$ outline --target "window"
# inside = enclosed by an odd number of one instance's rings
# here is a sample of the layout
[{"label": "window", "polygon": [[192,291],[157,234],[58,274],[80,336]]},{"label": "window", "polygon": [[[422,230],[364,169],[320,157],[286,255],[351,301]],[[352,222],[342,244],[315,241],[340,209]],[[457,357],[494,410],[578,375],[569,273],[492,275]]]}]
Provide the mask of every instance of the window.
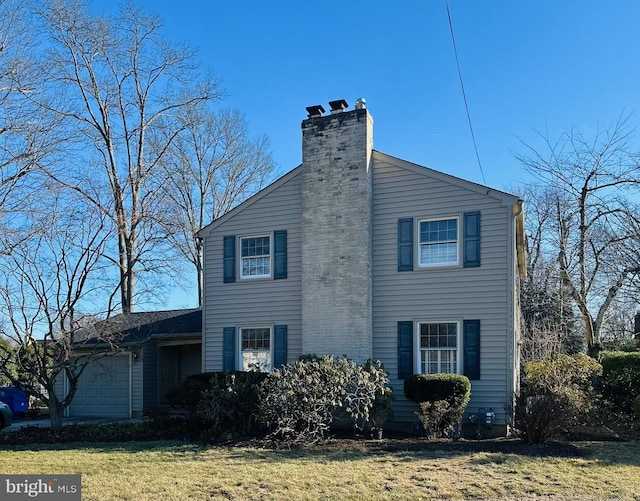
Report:
[{"label": "window", "polygon": [[459,360],[459,326],[458,322],[431,322],[429,323],[418,323],[419,349],[419,373],[429,374],[442,373],[458,373],[460,365]]},{"label": "window", "polygon": [[256,237],[246,237],[241,239],[240,273],[242,278],[259,278],[270,277],[271,271],[270,236],[258,236]]},{"label": "window", "polygon": [[272,367],[271,344],[271,327],[259,327],[255,328],[240,328],[241,359],[240,363],[242,371],[254,370],[258,370],[262,372],[270,371]]},{"label": "window", "polygon": [[457,265],[459,261],[458,256],[458,218],[450,218],[446,219],[421,221],[419,223],[420,236],[419,245],[419,265],[425,267],[434,266]]}]

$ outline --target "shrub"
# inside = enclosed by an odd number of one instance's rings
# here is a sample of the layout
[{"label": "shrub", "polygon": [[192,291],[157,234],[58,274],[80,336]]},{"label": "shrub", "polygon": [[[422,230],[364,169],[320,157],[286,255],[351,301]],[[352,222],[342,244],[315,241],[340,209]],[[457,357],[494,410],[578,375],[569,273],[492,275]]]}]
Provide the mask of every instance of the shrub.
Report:
[{"label": "shrub", "polygon": [[164,399],[164,403],[172,407],[186,412],[189,414],[194,414],[202,398],[203,392],[209,388],[213,378],[221,378],[226,373],[210,372],[206,372],[189,376],[179,385],[174,389],[167,393]]},{"label": "shrub", "polygon": [[463,414],[469,401],[471,392],[471,384],[467,377],[454,374],[419,374],[406,379],[404,383],[404,393],[407,398],[419,404],[418,416],[428,437],[434,438],[455,433],[459,430]]},{"label": "shrub", "polygon": [[249,434],[255,431],[257,423],[256,417],[259,406],[259,385],[263,382],[267,375],[266,373],[252,371],[248,372],[227,372],[217,373],[211,378],[208,389],[204,390],[200,401],[197,407],[197,414],[204,422],[207,436],[214,437],[234,438]]},{"label": "shrub", "polygon": [[260,416],[270,432],[270,437],[280,445],[291,446],[306,446],[311,445],[325,438],[337,415],[341,412],[345,413],[355,426],[371,426],[376,402],[383,402],[385,397],[389,399],[388,377],[379,362],[371,362],[364,367],[344,358],[306,356],[293,364],[284,366],[270,374],[262,386],[260,402]]},{"label": "shrub", "polygon": [[0,444],[6,445],[48,444],[61,443],[67,444],[73,442],[87,443],[106,442],[148,441],[167,440],[198,440],[200,436],[199,430],[195,429],[189,422],[183,419],[168,418],[164,417],[136,422],[123,422],[104,424],[77,424],[65,425],[60,429],[54,430],[48,427],[36,426],[26,426],[14,431],[6,433],[0,433]]},{"label": "shrub", "polygon": [[532,394],[548,394],[560,388],[572,387],[582,392],[589,393],[593,390],[593,379],[602,373],[602,366],[594,359],[584,354],[578,354],[574,356],[558,355],[538,361],[528,362],[525,366],[525,382]]},{"label": "shrub", "polygon": [[524,392],[517,398],[516,411],[516,425],[518,435],[524,440],[532,444],[544,443],[557,436],[564,431],[569,423],[568,418],[571,414],[571,405],[568,399],[562,395],[553,393],[538,395],[528,395]]},{"label": "shrub", "polygon": [[634,401],[640,398],[640,352],[603,352],[602,357],[603,379],[603,396],[620,410],[624,412],[634,412]]},{"label": "shrub", "polygon": [[530,443],[542,443],[557,436],[571,426],[588,423],[595,407],[596,395],[593,389],[593,379],[601,373],[602,368],[598,362],[583,353],[572,357],[565,355],[558,355],[538,361],[527,363],[524,368],[525,373],[521,393],[517,399],[516,416],[516,428],[521,437]]},{"label": "shrub", "polygon": [[364,424],[362,428],[370,428],[370,431],[375,431],[375,435],[378,439],[382,439],[383,429],[386,422],[392,418],[393,414],[392,406],[394,398],[392,390],[388,385],[388,374],[379,360],[368,359],[364,366],[364,372],[368,377],[364,382],[363,386],[368,389],[366,402],[364,402],[368,411],[368,420],[364,420]]}]

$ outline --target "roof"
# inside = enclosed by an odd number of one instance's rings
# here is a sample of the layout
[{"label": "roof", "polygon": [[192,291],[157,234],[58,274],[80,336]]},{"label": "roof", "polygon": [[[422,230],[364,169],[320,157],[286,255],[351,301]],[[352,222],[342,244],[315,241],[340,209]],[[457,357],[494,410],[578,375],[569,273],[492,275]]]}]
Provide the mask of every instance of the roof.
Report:
[{"label": "roof", "polygon": [[150,339],[165,338],[181,338],[200,337],[202,333],[202,311],[198,308],[193,309],[185,309],[144,312],[137,312],[126,314],[120,314],[105,320],[99,321],[78,331],[74,336],[75,341],[82,339],[85,344],[99,344],[103,342],[116,343],[120,345],[133,344],[139,344]]}]

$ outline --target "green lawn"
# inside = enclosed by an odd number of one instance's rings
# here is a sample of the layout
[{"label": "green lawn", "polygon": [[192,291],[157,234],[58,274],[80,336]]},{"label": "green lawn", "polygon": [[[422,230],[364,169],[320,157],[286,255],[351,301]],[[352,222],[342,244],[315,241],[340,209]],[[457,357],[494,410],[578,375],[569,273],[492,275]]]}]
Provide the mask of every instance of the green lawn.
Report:
[{"label": "green lawn", "polygon": [[640,442],[580,442],[560,447],[534,447],[512,442],[491,442],[411,444],[404,451],[402,443],[394,445],[395,451],[384,451],[373,442],[351,443],[345,451],[340,444],[314,451],[278,451],[253,448],[231,448],[164,442],[11,447],[0,450],[0,472],[11,474],[42,473],[81,473],[83,481],[83,501],[134,500],[138,501],[235,499],[294,500],[334,499],[339,500],[390,500],[508,498],[581,499],[637,499],[640,494]]}]

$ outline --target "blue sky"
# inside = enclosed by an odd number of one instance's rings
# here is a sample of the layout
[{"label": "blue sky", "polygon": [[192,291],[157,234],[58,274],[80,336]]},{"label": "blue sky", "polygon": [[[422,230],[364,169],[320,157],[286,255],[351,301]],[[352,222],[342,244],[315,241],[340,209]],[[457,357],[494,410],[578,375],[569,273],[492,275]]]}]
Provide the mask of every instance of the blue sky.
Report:
[{"label": "blue sky", "polygon": [[[358,97],[364,97],[375,121],[373,146],[379,151],[502,190],[526,177],[513,152],[524,152],[522,142],[538,146],[537,130],[555,137],[571,126],[583,127],[587,133],[630,112],[635,126],[640,110],[640,2],[633,0],[566,0],[506,1],[449,0],[461,68],[484,176],[480,172],[472,144],[459,81],[444,0],[370,1],[269,1],[133,0],[135,4],[163,18],[165,35],[170,41],[188,42],[199,50],[199,58],[222,80],[229,97],[220,105],[239,109],[245,114],[252,134],[268,134],[279,173],[285,173],[301,163],[301,122],[307,115],[304,107],[344,98],[352,106]],[[90,4],[101,9],[97,0]]]}]

